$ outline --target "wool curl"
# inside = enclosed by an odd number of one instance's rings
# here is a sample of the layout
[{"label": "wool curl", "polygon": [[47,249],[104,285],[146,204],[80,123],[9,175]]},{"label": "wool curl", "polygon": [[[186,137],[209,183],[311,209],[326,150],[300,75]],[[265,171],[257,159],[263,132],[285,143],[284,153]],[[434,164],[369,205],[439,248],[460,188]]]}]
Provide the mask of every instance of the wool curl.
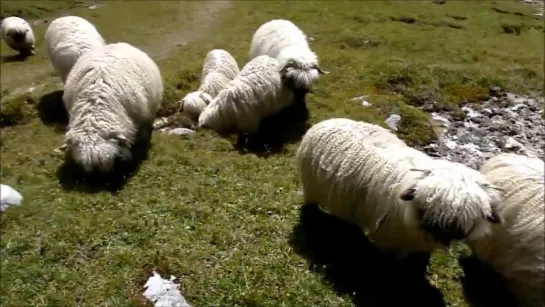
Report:
[{"label": "wool curl", "polygon": [[293,92],[284,86],[277,68],[278,63],[274,58],[264,55],[255,58],[245,65],[239,74],[232,80],[204,110],[199,118],[199,127],[209,128],[221,133],[239,132],[246,133],[256,132],[262,119],[268,116],[273,115],[294,102]]},{"label": "wool curl", "polygon": [[253,36],[250,51],[250,57],[254,58],[261,55],[268,55],[277,59],[282,76],[286,83],[295,90],[299,90],[310,91],[313,83],[318,79],[320,74],[328,74],[318,66],[318,57],[310,48],[305,34],[295,24],[290,21],[281,19],[274,19],[260,26]]},{"label": "wool curl", "polygon": [[48,55],[55,69],[64,84],[69,73],[76,62],[81,56],[92,49],[104,47],[106,43],[93,24],[83,18],[76,16],[65,16],[53,20],[48,27],[45,34],[45,42],[47,47]]},{"label": "wool curl", "polygon": [[193,120],[197,120],[199,116],[207,105],[218,95],[220,91],[226,87],[229,82],[234,79],[239,72],[238,64],[231,54],[224,50],[220,49],[214,49],[207,54],[204,61],[201,77],[201,83],[199,88],[195,91],[188,94],[179,102],[180,106],[180,111],[189,115]]},{"label": "wool curl", "polygon": [[70,122],[65,138],[65,143],[61,148],[71,155],[74,161],[83,167],[86,172],[96,170],[107,172],[112,170],[116,158],[126,161],[132,159],[130,149],[136,141],[139,129],[151,126],[162,101],[163,95],[163,83],[160,71],[154,61],[144,52],[126,43],[107,44],[104,48],[93,49],[82,56],[75,64],[66,81],[63,99],[65,106],[69,113]]},{"label": "wool curl", "polygon": [[25,55],[34,55],[35,45],[35,39],[33,31],[31,27],[28,22],[23,19],[18,17],[13,16],[3,19],[1,26],[0,25],[2,37],[8,46],[14,50],[19,52]]},{"label": "wool curl", "polygon": [[508,285],[515,295],[521,306],[542,307],[545,302],[545,295],[543,291],[545,283],[545,214],[544,207],[545,165],[542,159],[509,153],[502,153],[491,158],[484,163],[480,170],[492,183],[503,190],[503,200],[496,209],[505,222],[494,227],[489,235],[474,241],[468,241],[469,245],[477,257],[487,262],[492,268],[505,277]]},{"label": "wool curl", "polygon": [[497,222],[494,207],[499,200],[500,195],[482,174],[461,164],[431,158],[423,153],[408,146],[389,131],[377,125],[340,118],[335,118],[320,122],[309,129],[303,138],[296,155],[299,172],[303,187],[305,203],[316,203],[326,212],[348,222],[359,225],[382,251],[395,251],[406,257],[410,253],[426,252],[430,253],[437,248],[446,247],[452,241],[470,237],[480,237],[489,231],[490,221]]}]

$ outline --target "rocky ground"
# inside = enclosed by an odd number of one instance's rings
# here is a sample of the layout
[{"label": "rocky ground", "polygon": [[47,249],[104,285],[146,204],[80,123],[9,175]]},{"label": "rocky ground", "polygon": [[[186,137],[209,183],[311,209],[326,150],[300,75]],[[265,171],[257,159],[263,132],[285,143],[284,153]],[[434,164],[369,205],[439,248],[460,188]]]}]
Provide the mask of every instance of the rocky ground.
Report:
[{"label": "rocky ground", "polygon": [[545,102],[543,97],[536,98],[520,96],[503,91],[494,86],[490,91],[490,98],[485,102],[467,104],[462,109],[466,114],[465,120],[457,120],[450,114],[444,114],[432,113],[433,120],[444,128],[438,140],[422,149],[430,155],[444,158],[448,160],[465,164],[473,168],[479,168],[486,158],[502,152],[511,152],[535,155],[544,160],[545,132],[545,121],[543,117],[543,109]]}]

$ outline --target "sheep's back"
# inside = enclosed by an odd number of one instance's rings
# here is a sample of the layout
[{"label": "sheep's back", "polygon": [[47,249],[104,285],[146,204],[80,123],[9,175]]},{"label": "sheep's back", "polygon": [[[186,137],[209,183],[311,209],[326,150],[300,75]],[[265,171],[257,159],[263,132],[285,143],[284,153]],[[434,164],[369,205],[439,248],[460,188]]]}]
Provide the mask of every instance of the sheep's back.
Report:
[{"label": "sheep's back", "polygon": [[76,16],[67,16],[56,19],[50,23],[45,34],[45,39],[50,60],[64,82],[68,74],[78,59],[85,53],[95,48],[103,47],[106,43],[93,24],[83,18]]},{"label": "sheep's back", "polygon": [[258,127],[259,122],[263,117],[271,115],[291,103],[289,91],[282,86],[281,78],[277,68],[278,62],[273,58],[266,56],[260,56],[246,64],[236,78],[229,82],[228,86],[223,90],[217,96],[203,112],[200,117],[199,121],[216,130],[220,130],[229,131],[234,129],[240,132],[254,132]]},{"label": "sheep's back", "polygon": [[230,80],[234,79],[239,72],[238,64],[232,55],[226,51],[221,49],[215,49],[210,51],[205,58],[201,78],[201,80],[205,78],[209,73],[213,72],[220,73]]},{"label": "sheep's back", "polygon": [[252,39],[250,54],[251,59],[261,55],[268,55],[274,58],[276,58],[282,49],[288,46],[292,46],[296,45],[308,48],[308,44],[306,36],[297,26],[290,21],[278,19],[280,20],[272,20],[262,25],[255,33]]},{"label": "sheep's back", "polygon": [[504,153],[491,158],[484,163],[480,170],[496,186],[504,190],[502,201],[497,209],[499,214],[503,217],[504,223],[494,227],[490,236],[476,242],[469,243],[477,256],[488,263],[508,280],[514,293],[528,306],[540,306],[544,303],[543,288],[545,280],[545,246],[544,221],[545,217],[544,204],[544,171],[545,165],[542,160],[509,153]]},{"label": "sheep's back", "polygon": [[65,92],[63,97],[67,110],[73,112],[75,108],[83,107],[72,105],[77,101],[88,104],[98,99],[108,101],[112,109],[124,108],[133,120],[149,122],[153,120],[162,100],[163,86],[161,75],[158,67],[146,53],[126,43],[115,43],[99,49],[95,49],[83,55],[76,63],[68,76],[65,87]]}]

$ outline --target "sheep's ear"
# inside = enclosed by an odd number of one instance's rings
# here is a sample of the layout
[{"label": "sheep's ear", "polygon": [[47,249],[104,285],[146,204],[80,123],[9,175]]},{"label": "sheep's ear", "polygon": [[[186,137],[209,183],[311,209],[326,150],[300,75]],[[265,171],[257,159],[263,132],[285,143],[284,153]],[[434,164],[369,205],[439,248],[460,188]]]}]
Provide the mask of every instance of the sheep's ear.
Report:
[{"label": "sheep's ear", "polygon": [[314,67],[320,74],[325,75],[330,73],[327,71],[322,70],[318,65],[315,65]]},{"label": "sheep's ear", "polygon": [[66,142],[54,150],[56,153],[61,154],[65,152],[68,147],[68,145]]},{"label": "sheep's ear", "polygon": [[499,224],[503,222],[503,220],[495,210],[491,210],[486,216],[486,219],[491,223],[495,224]]},{"label": "sheep's ear", "polygon": [[414,169],[410,169],[410,171],[422,172],[425,176],[429,176],[431,174],[431,170],[422,169],[418,169],[412,168]]},{"label": "sheep's ear", "polygon": [[494,204],[490,206],[492,207],[491,208],[490,212],[487,213],[485,217],[490,223],[497,224],[503,223],[503,221],[502,217],[498,214],[498,211],[495,204]]},{"label": "sheep's ear", "polygon": [[415,194],[417,190],[415,187],[412,187],[407,189],[400,194],[400,199],[404,200],[405,201],[410,201],[414,199],[415,198]]},{"label": "sheep's ear", "polygon": [[117,141],[119,145],[123,146],[127,146],[128,144],[127,138],[122,134],[118,132],[117,133],[113,133],[111,137]]},{"label": "sheep's ear", "polygon": [[293,60],[289,60],[284,66],[279,69],[280,72],[283,73],[284,73],[286,69],[293,66],[294,65],[294,61]]}]

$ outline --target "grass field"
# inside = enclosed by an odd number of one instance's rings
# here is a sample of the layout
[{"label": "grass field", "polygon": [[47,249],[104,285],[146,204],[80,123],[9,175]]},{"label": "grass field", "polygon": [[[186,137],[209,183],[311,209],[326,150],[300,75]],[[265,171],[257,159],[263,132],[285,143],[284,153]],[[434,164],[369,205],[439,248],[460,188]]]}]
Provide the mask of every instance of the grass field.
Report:
[{"label": "grass field", "polygon": [[[126,41],[148,52],[160,65],[166,84],[165,101],[160,115],[169,115],[176,111],[176,101],[198,86],[203,57],[210,49],[221,48],[233,53],[241,68],[247,61],[252,33],[264,22],[278,17],[292,20],[314,39],[310,44],[319,56],[322,68],[332,73],[322,77],[307,99],[312,124],[327,118],[344,117],[382,124],[391,112],[402,116],[398,135],[413,145],[423,145],[436,138],[428,113],[414,107],[436,102],[432,109],[459,111],[460,104],[486,97],[489,85],[497,85],[516,92],[543,94],[544,25],[534,14],[534,8],[519,1],[449,1],[441,6],[429,1],[382,2],[378,1],[300,1],[278,2],[227,1],[105,1],[96,10],[71,1],[2,1],[2,16],[17,14],[36,22],[34,29],[37,39],[36,55],[23,62],[3,62],[1,68],[2,103],[0,112],[2,181],[24,194],[23,206],[9,209],[1,215],[1,257],[0,298],[3,306],[148,306],[140,293],[152,269],[181,278],[182,292],[193,306],[388,306],[385,304],[429,306],[467,306],[462,286],[471,275],[477,281],[480,275],[459,265],[458,256],[468,253],[462,246],[434,254],[424,279],[408,267],[404,274],[383,256],[376,254],[358,231],[308,207],[301,209],[302,199],[293,157],[298,144],[287,144],[282,152],[264,158],[235,151],[232,138],[222,138],[209,131],[200,131],[187,139],[154,133],[149,157],[121,189],[92,191],[65,180],[60,169],[62,158],[52,152],[63,140],[63,128],[46,120],[47,104],[61,86],[49,62],[42,37],[49,20],[68,12],[90,19],[109,42]],[[372,106],[365,108],[350,98],[367,94]],[[14,53],[2,43],[2,58]],[[486,300],[493,307],[497,292]]]}]

